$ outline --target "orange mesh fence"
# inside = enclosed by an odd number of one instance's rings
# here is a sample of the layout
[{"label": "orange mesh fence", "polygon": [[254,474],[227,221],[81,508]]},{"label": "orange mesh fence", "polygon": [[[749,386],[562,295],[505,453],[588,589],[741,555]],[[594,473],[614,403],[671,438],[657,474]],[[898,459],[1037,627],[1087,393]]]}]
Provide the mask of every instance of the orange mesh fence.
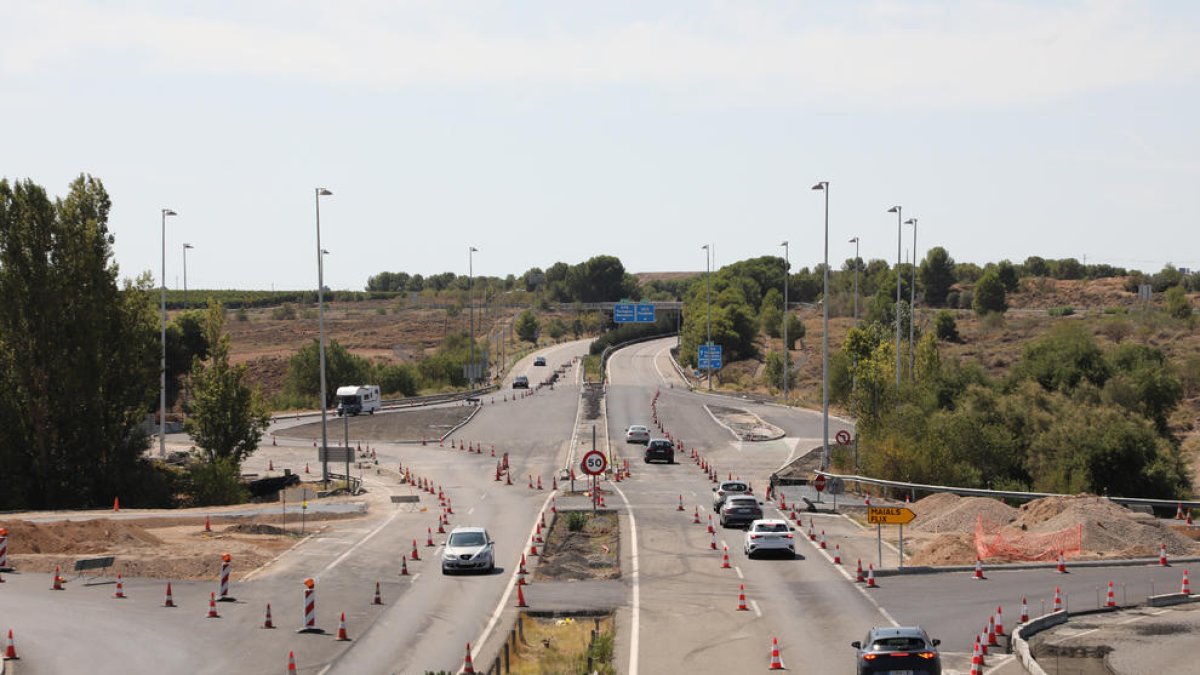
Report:
[{"label": "orange mesh fence", "polygon": [[977,554],[981,559],[995,558],[1018,561],[1051,561],[1056,560],[1060,552],[1067,558],[1082,551],[1082,525],[1078,525],[1053,532],[1036,534],[1012,530],[1003,532],[1004,523],[985,522],[982,516],[977,516],[974,541]]}]

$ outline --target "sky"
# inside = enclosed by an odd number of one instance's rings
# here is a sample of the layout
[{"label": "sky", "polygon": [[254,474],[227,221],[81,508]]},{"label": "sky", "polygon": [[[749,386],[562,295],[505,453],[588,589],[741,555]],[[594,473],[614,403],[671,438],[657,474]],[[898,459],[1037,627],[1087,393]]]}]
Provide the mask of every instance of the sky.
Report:
[{"label": "sky", "polygon": [[[904,258],[914,249],[912,226],[899,227],[892,205],[917,222],[917,254],[940,244],[958,261],[1069,257],[1155,272],[1167,263],[1200,269],[1200,228],[1194,202],[1200,175],[1200,2],[1100,0],[977,1],[875,0],[832,2],[579,1],[213,0],[40,0],[5,3],[0,26],[0,178],[32,180],[59,196],[81,172],[101,178],[114,201],[109,225],[123,278],[147,271],[180,288],[186,242],[188,288],[296,289],[317,287],[316,187],[334,192],[320,201],[321,247],[326,249],[325,284],[336,289],[362,289],[368,277],[383,270],[499,276],[603,254],[617,255],[631,272],[705,270],[704,244],[712,243],[716,266],[759,255],[780,255],[786,239],[794,269],[823,260],[825,199],[811,185],[829,180],[829,258],[836,267],[855,253],[849,237],[860,236],[862,257],[896,260],[898,233]],[[162,207],[178,212],[166,225],[166,272],[161,277]]]}]

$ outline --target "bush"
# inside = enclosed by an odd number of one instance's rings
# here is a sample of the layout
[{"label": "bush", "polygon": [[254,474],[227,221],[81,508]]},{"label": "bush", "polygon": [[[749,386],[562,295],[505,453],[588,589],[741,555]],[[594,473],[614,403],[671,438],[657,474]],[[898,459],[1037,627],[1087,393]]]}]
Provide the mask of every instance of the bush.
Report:
[{"label": "bush", "polygon": [[418,380],[419,374],[415,367],[408,364],[387,365],[379,369],[377,377],[383,394],[399,394],[406,397],[415,396],[418,391]]},{"label": "bush", "polygon": [[296,320],[297,314],[295,306],[290,303],[286,303],[278,307],[273,308],[271,312],[271,318],[275,320]]},{"label": "bush", "polygon": [[567,523],[568,531],[573,532],[579,532],[583,530],[586,525],[589,518],[588,514],[582,511],[572,511],[567,513]]},{"label": "bush", "polygon": [[1062,307],[1055,307],[1048,309],[1049,316],[1056,317],[1060,317],[1073,315],[1075,312],[1073,307],[1067,306]]},{"label": "bush", "polygon": [[957,329],[956,319],[953,312],[946,310],[940,310],[935,317],[935,333],[938,340],[949,342],[957,342],[961,339]]},{"label": "bush", "polygon": [[990,269],[982,275],[975,287],[973,305],[975,312],[980,315],[995,313],[1004,313],[1007,309],[1006,292],[1004,284],[995,269]]},{"label": "bush", "polygon": [[235,313],[235,317],[236,321],[243,322],[248,321],[248,316],[245,307],[239,307]]},{"label": "bush", "polygon": [[[784,353],[781,351],[772,351],[767,355],[766,364],[764,370],[764,376],[770,388],[778,390],[783,388],[785,372],[784,363]],[[791,368],[787,375],[788,388],[794,388],[796,380],[795,367],[795,361],[789,359]]]},{"label": "bush", "polygon": [[1168,289],[1164,295],[1164,302],[1167,313],[1172,317],[1177,319],[1186,320],[1192,316],[1192,309],[1191,304],[1182,286],[1177,285]]},{"label": "bush", "polygon": [[191,466],[188,471],[190,485],[187,491],[192,506],[205,506],[244,503],[248,498],[248,492],[240,481],[240,469],[238,463],[226,458],[219,458],[212,462],[199,462]]}]

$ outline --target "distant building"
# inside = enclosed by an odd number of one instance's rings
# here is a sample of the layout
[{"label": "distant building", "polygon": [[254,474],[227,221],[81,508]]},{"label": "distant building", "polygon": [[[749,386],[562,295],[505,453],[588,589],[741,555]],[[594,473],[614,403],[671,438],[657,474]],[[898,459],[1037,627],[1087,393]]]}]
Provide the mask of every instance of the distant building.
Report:
[{"label": "distant building", "polygon": [[1179,267],[1178,270],[1180,273],[1186,276],[1193,274],[1193,272],[1190,268],[1186,267]]}]

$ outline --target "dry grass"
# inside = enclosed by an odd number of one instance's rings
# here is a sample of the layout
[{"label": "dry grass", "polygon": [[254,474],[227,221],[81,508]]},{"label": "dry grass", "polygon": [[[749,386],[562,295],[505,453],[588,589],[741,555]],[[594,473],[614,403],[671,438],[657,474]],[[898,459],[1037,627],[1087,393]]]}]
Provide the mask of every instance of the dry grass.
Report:
[{"label": "dry grass", "polygon": [[[519,620],[524,621],[524,641],[516,640],[515,656],[511,661],[511,672],[517,675],[572,675],[585,671],[591,634],[596,625],[594,619],[550,618],[533,617],[523,614]],[[609,616],[599,619],[599,644],[607,640],[609,661],[605,663],[593,661],[593,671],[601,673],[615,673],[611,663],[611,637],[613,633],[613,619]]]}]

